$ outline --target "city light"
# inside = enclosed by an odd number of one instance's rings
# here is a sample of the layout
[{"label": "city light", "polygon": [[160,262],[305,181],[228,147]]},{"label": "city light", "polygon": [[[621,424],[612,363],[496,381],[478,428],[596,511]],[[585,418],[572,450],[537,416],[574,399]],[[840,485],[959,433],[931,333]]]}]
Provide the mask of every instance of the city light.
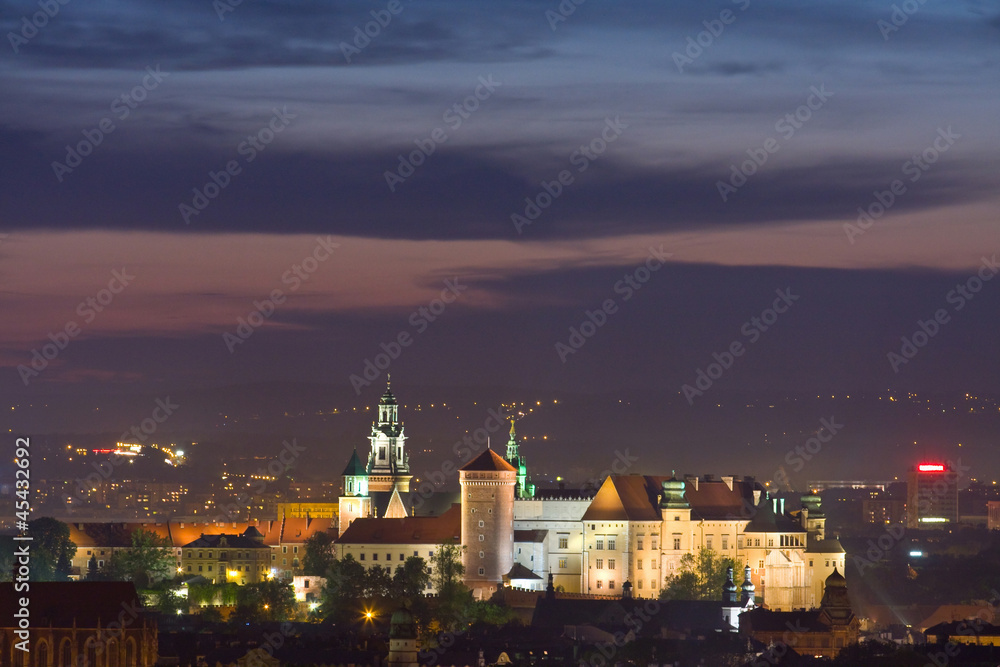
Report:
[{"label": "city light", "polygon": [[945,470],[944,465],[940,464],[918,464],[918,470],[922,472],[940,472]]}]

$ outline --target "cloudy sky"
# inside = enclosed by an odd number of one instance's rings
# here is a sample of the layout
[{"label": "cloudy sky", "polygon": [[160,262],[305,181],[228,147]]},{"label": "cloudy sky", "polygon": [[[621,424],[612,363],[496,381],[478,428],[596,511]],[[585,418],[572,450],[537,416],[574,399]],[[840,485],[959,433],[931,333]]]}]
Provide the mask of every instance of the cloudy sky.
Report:
[{"label": "cloudy sky", "polygon": [[[68,2],[49,18],[36,2],[2,0],[0,76],[0,310],[0,387],[11,392],[94,391],[94,387],[208,385],[281,379],[343,384],[403,333],[411,340],[390,369],[413,382],[596,390],[627,386],[677,392],[734,342],[747,350],[719,382],[727,389],[997,389],[1000,280],[991,281],[1000,247],[997,180],[1000,8],[995,2],[905,2],[909,15],[886,0],[808,3],[750,0],[705,3],[519,2],[500,3],[153,0]],[[889,356],[941,309],[948,317],[912,359],[894,365]],[[574,347],[570,331],[611,300],[604,324]],[[775,303],[777,289],[799,297],[764,330],[751,323]],[[43,365],[40,355],[67,331],[68,344]],[[260,308],[262,326],[237,328]]]}]

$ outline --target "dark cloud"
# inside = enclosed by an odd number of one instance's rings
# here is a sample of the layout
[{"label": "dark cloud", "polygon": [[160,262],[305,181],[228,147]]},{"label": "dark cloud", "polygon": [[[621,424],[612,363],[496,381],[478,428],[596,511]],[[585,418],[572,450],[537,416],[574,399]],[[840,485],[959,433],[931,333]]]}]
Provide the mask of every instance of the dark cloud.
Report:
[{"label": "dark cloud", "polygon": [[[247,164],[237,152],[212,152],[204,148],[148,154],[100,147],[59,184],[50,162],[64,157],[65,149],[50,141],[40,151],[38,132],[0,131],[6,156],[4,179],[4,223],[7,228],[105,229],[153,229],[182,232],[321,232],[388,238],[436,239],[519,238],[510,215],[524,215],[528,199],[544,192],[540,181],[553,182],[561,169],[570,169],[575,179],[531,225],[523,228],[524,239],[599,237],[630,233],[814,219],[854,219],[857,207],[870,204],[874,191],[901,177],[901,160],[828,160],[814,164],[765,166],[724,203],[716,183],[730,178],[731,162],[692,167],[640,166],[607,157],[580,174],[568,161],[545,173],[515,160],[495,158],[493,149],[441,148],[391,193],[383,173],[398,167],[398,152],[320,155],[283,151],[277,146]],[[948,156],[900,198],[892,213],[977,201],[991,194],[994,182],[982,165]],[[194,188],[204,189],[211,172],[219,173],[234,158],[243,168],[206,208],[186,225],[178,206],[193,204]]]}]

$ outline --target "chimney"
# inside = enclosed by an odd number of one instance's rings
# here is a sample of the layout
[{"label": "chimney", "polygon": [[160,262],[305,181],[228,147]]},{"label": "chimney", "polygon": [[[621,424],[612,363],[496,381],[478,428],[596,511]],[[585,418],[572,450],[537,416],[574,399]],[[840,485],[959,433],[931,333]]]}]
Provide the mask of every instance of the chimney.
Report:
[{"label": "chimney", "polygon": [[727,488],[731,491],[733,490],[733,486],[734,478],[733,476],[722,476],[721,479],[726,484]]}]

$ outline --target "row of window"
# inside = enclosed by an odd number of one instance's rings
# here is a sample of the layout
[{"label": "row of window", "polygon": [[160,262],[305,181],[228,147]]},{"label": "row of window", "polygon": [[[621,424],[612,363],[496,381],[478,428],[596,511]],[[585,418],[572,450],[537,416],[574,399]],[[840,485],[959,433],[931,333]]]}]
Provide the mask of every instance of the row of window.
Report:
[{"label": "row of window", "polygon": [[[54,660],[50,660],[50,643],[44,639],[38,640],[31,653],[14,650],[14,667],[26,667],[30,664],[47,667],[51,662],[62,665],[86,664],[92,667],[131,667],[137,663],[138,654],[136,638],[130,637],[121,642],[112,638],[104,645],[96,638],[92,637],[87,639],[83,652],[74,659],[75,650],[72,641],[68,638],[63,638]],[[33,653],[34,660],[30,661]]]},{"label": "row of window", "polygon": [[[598,569],[604,569],[604,559],[600,558],[597,558],[595,567]],[[616,563],[615,559],[608,559],[608,568],[606,569],[612,570],[616,569]]]},{"label": "row of window", "polygon": [[[379,554],[374,552],[373,551],[371,561],[379,561]],[[359,556],[359,560],[364,561],[366,560],[366,552],[360,552]],[[385,561],[392,561],[392,553],[385,553]],[[405,554],[399,552],[398,559],[401,562],[405,561]],[[434,552],[432,551],[428,551],[428,558],[433,558]],[[418,551],[414,550],[412,554],[414,558],[419,556]]]}]

